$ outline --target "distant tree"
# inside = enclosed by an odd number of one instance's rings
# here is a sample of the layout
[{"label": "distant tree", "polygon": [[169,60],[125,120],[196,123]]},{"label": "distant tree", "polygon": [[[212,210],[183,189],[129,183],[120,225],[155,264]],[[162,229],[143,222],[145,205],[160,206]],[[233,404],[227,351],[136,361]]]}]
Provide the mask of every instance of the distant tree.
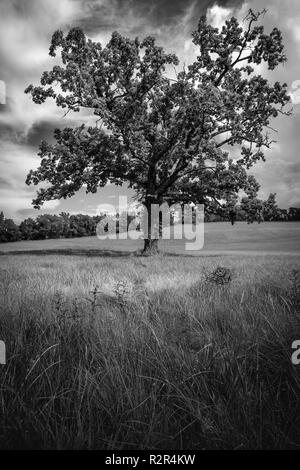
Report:
[{"label": "distant tree", "polygon": [[[127,183],[136,190],[138,198],[149,210],[147,239],[144,248],[145,252],[157,252],[159,239],[151,231],[152,223],[150,213],[150,204],[166,202],[179,203],[190,202],[207,204],[233,196],[243,189],[247,194],[258,191],[258,183],[246,171],[256,162],[264,159],[263,149],[273,143],[269,135],[270,120],[285,112],[283,107],[288,103],[287,84],[273,83],[255,73],[254,65],[265,63],[270,71],[286,61],[281,32],[276,28],[266,35],[263,26],[256,24],[262,15],[250,10],[246,22],[242,27],[235,18],[228,19],[220,30],[208,24],[205,17],[200,18],[197,30],[193,32],[193,44],[198,47],[197,59],[189,66],[178,73],[176,80],[166,76],[165,68],[179,65],[175,54],[166,54],[162,48],[157,46],[153,37],[131,40],[115,32],[106,46],[86,38],[81,29],[73,27],[65,37],[61,30],[53,34],[49,54],[54,57],[60,48],[61,64],[42,74],[40,87],[31,85],[25,90],[37,104],[44,103],[47,98],[53,98],[58,106],[68,111],[90,110],[97,118],[95,125],[55,130],[54,135],[56,142],[52,144],[42,141],[39,152],[41,159],[40,168],[29,172],[27,184],[51,183],[45,188],[39,189],[33,203],[38,209],[44,201],[70,197],[83,186],[91,193],[110,182],[120,185]],[[228,158],[228,148],[236,146],[240,154],[236,162]]]},{"label": "distant tree", "polygon": [[61,217],[57,215],[53,215],[49,217],[51,222],[50,229],[49,238],[62,238],[64,235],[64,219]]},{"label": "distant tree", "polygon": [[2,217],[3,211],[0,215],[0,242],[8,242],[15,241],[19,240],[20,236],[19,230],[17,225],[16,225],[12,219],[8,219],[4,217],[4,214]]},{"label": "distant tree", "polygon": [[234,194],[235,195],[231,195],[228,197],[226,202],[222,208],[222,217],[230,221],[233,226],[237,218],[238,197],[238,195]]},{"label": "distant tree", "polygon": [[263,215],[263,209],[264,205],[263,201],[258,198],[254,197],[242,197],[240,205],[240,209],[244,212],[246,221],[249,223],[252,223],[256,221],[260,223],[264,220]]},{"label": "distant tree", "polygon": [[83,222],[82,215],[78,214],[80,215],[71,215],[70,220],[70,228],[72,235],[72,236],[79,237],[87,236],[88,235],[86,227],[84,223]]},{"label": "distant tree", "polygon": [[62,217],[55,215],[48,214],[44,214],[36,217],[36,228],[39,234],[39,238],[42,239],[55,238],[59,238],[63,237],[64,233],[64,221]]},{"label": "distant tree", "polygon": [[300,207],[290,207],[288,213],[288,219],[291,221],[300,221]]},{"label": "distant tree", "polygon": [[278,209],[278,214],[279,212],[278,219],[278,220],[283,221],[287,221],[288,219],[288,213],[287,209]]},{"label": "distant tree", "polygon": [[31,218],[26,219],[20,223],[19,228],[20,234],[20,238],[24,240],[31,240],[38,239],[39,237],[38,231],[38,227],[35,220]]},{"label": "distant tree", "polygon": [[62,212],[58,215],[61,217],[63,225],[62,232],[62,236],[66,238],[67,238],[71,237],[70,224],[70,214],[65,212]]},{"label": "distant tree", "polygon": [[276,193],[270,193],[270,194],[267,200],[263,202],[263,217],[265,221],[275,221],[279,219],[280,214],[278,206],[276,200]]},{"label": "distant tree", "polygon": [[239,204],[239,199],[236,195],[228,199],[225,204],[223,204],[221,211],[222,217],[231,221],[232,225],[234,224],[235,220],[245,220],[251,223],[255,221],[259,222],[266,221],[270,221],[287,220],[287,212],[279,208],[276,201],[276,193],[270,193],[266,201],[260,199],[256,197],[255,192],[254,194],[242,198]]},{"label": "distant tree", "polygon": [[44,239],[51,238],[51,234],[50,236],[51,230],[51,221],[48,215],[46,214],[45,214],[38,216],[36,219],[37,230],[39,235],[39,239]]},{"label": "distant tree", "polygon": [[81,215],[81,224],[85,229],[86,233],[88,236],[95,235],[95,228],[96,228],[94,223],[93,218],[88,215]]}]

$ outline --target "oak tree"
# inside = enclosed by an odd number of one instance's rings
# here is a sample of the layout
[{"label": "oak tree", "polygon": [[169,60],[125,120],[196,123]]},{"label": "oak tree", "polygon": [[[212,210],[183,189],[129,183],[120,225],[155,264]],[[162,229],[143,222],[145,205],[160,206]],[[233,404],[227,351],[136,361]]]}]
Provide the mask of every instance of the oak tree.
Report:
[{"label": "oak tree", "polygon": [[[286,84],[272,83],[255,72],[255,66],[264,62],[270,71],[286,61],[281,32],[275,27],[268,35],[260,23],[263,14],[250,11],[241,25],[233,16],[220,29],[212,27],[204,17],[200,18],[197,29],[192,33],[192,40],[198,51],[194,62],[178,71],[179,62],[176,55],[167,53],[157,45],[153,37],[129,39],[114,31],[106,47],[87,38],[81,29],[73,28],[65,36],[61,30],[53,34],[49,54],[54,57],[59,51],[61,64],[42,74],[40,87],[31,85],[24,91],[31,94],[34,102],[40,104],[50,97],[67,112],[79,112],[87,108],[95,117],[95,124],[88,126],[68,127],[54,132],[55,143],[41,142],[39,150],[40,166],[28,174],[27,183],[36,185],[46,181],[46,186],[39,189],[33,203],[37,209],[47,200],[71,197],[82,187],[92,194],[109,182],[119,185],[126,183],[135,190],[139,199],[148,208],[154,203],[202,203],[209,208],[221,205],[243,191],[249,197],[255,197],[260,185],[248,171],[258,160],[264,160],[264,150],[272,145],[271,121],[281,113],[290,113],[284,109],[289,100]],[[145,240],[145,251],[157,251],[157,238],[151,234],[151,216],[149,216],[148,234]]]}]

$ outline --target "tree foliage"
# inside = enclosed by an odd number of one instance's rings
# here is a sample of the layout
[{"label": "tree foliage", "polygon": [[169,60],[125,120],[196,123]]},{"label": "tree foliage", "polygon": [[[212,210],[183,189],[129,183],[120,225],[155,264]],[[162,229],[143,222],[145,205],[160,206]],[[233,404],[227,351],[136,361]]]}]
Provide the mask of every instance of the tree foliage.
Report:
[{"label": "tree foliage", "polygon": [[259,223],[264,221],[268,222],[273,221],[283,221],[292,220],[287,210],[285,209],[280,209],[277,204],[276,197],[276,193],[270,193],[266,201],[255,197],[242,197],[240,202],[237,198],[233,198],[225,204],[220,212],[221,217],[226,220],[231,220],[233,224],[235,220],[246,221],[249,223],[257,222]]},{"label": "tree foliage", "polygon": [[19,234],[18,227],[14,222],[12,219],[9,219],[5,218],[3,213],[1,210],[0,215],[0,242],[4,242],[17,241],[19,238]]},{"label": "tree foliage", "polygon": [[[36,240],[95,236],[97,224],[105,217],[104,213],[96,216],[91,216],[84,214],[71,214],[64,212],[60,213],[59,215],[45,214],[40,215],[34,219],[30,218],[25,219],[18,225],[11,220],[5,218],[3,212],[0,212],[0,242],[5,242],[23,240]],[[116,219],[116,224],[106,224],[105,231],[109,231],[110,226],[116,225],[118,231],[123,231],[128,229],[129,225],[134,218],[133,216],[126,213],[116,214],[115,217],[106,215],[106,220]],[[118,224],[120,218],[122,221],[127,219],[127,224]]]},{"label": "tree foliage", "polygon": [[[149,207],[151,203],[182,203],[187,202],[202,203],[212,210],[223,200],[229,201],[242,190],[249,197],[255,198],[259,187],[254,177],[248,174],[248,170],[259,160],[264,160],[264,150],[272,145],[270,122],[281,113],[287,113],[284,107],[289,101],[286,84],[272,83],[255,72],[255,66],[264,62],[270,71],[286,60],[281,33],[276,27],[267,35],[259,22],[261,15],[250,10],[244,24],[240,25],[236,18],[228,19],[220,30],[208,24],[206,18],[202,17],[192,35],[194,44],[199,48],[194,62],[171,78],[171,70],[180,64],[176,55],[167,53],[157,45],[153,37],[131,40],[114,31],[106,47],[87,38],[81,29],[73,28],[65,36],[61,30],[53,34],[49,52],[51,56],[60,55],[60,64],[42,74],[40,87],[31,85],[26,89],[35,103],[42,104],[48,98],[54,99],[58,107],[75,113],[87,108],[95,117],[95,124],[91,126],[80,125],[76,128],[55,129],[55,143],[41,142],[39,153],[41,161],[39,169],[29,172],[27,184],[48,183],[45,187],[39,189],[33,203],[38,209],[46,200],[70,197],[83,186],[91,193],[110,182],[120,185],[126,183],[135,190],[140,201]],[[231,154],[234,148],[238,157],[234,160]]]}]

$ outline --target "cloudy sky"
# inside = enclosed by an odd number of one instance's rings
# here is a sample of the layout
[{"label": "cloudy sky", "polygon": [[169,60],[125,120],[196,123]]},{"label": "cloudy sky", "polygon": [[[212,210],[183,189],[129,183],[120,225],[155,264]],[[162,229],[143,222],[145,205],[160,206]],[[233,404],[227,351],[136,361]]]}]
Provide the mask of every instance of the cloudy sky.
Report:
[{"label": "cloudy sky", "polygon": [[[250,0],[246,3],[241,0],[61,0],[0,0],[0,81],[0,150],[0,210],[17,221],[26,217],[39,215],[30,204],[36,188],[25,186],[25,179],[29,170],[38,166],[37,148],[41,139],[50,139],[54,128],[78,123],[81,116],[77,113],[63,118],[63,111],[49,101],[42,105],[35,105],[23,91],[30,83],[37,84],[43,71],[52,68],[54,60],[47,55],[52,34],[57,29],[67,30],[73,26],[81,26],[88,36],[103,43],[107,43],[112,31],[117,30],[130,37],[154,35],[168,52],[175,52],[183,62],[188,63],[193,60],[195,51],[190,38],[191,31],[195,28],[200,15],[206,14],[213,25],[218,26],[228,17],[235,16],[242,20],[249,8],[260,10],[265,7],[268,11],[263,20],[267,31],[278,25],[283,34],[288,62],[271,73],[260,66],[260,72],[274,80],[287,82],[294,104],[293,117],[276,119],[277,143],[267,153],[267,162],[257,165],[253,171],[261,185],[260,197],[266,197],[271,192],[276,192],[280,207],[300,206],[300,51],[300,0]],[[125,191],[109,186],[94,195],[86,195],[84,189],[69,200],[47,202],[40,212],[58,213],[62,211],[95,214],[98,204],[112,202],[114,197]],[[4,103],[3,82],[6,86]]]}]

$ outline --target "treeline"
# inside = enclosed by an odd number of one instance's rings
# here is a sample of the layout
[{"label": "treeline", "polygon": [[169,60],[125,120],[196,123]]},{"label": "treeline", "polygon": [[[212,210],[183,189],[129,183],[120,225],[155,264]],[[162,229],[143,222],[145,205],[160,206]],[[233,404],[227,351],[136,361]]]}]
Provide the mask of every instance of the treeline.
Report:
[{"label": "treeline", "polygon": [[[58,215],[43,214],[35,218],[27,218],[18,225],[11,219],[5,218],[3,211],[0,214],[0,242],[7,242],[25,240],[37,240],[48,239],[69,238],[91,236],[96,236],[96,227],[105,215],[92,216],[80,214],[76,215],[71,215],[64,212]],[[128,226],[135,217],[127,215]],[[118,232],[118,223],[117,230]]]},{"label": "treeline", "polygon": [[276,200],[276,193],[271,193],[265,201],[255,197],[244,197],[239,201],[237,198],[230,200],[223,206],[215,209],[212,214],[207,214],[207,221],[223,221],[228,220],[233,223],[236,221],[247,221],[248,223],[268,221],[300,221],[300,208],[292,207],[288,209],[282,209],[278,207]]},{"label": "treeline", "polygon": [[[0,213],[0,243],[7,242],[25,240],[37,240],[48,239],[69,238],[91,236],[96,236],[96,227],[105,215],[92,216],[80,214],[76,215],[71,215],[64,212],[58,215],[43,214],[35,218],[27,218],[18,225],[11,219],[5,217],[2,211]],[[270,194],[269,198],[265,201],[255,198],[242,198],[240,202],[234,201],[230,201],[221,207],[217,208],[210,212],[208,208],[205,212],[205,222],[230,221],[233,223],[236,221],[246,221],[249,223],[267,221],[300,221],[300,208],[291,207],[287,210],[278,208],[276,202],[276,194]],[[119,220],[124,220],[124,214],[117,214],[116,221],[116,231],[119,232]],[[125,215],[125,228],[127,216],[127,229],[131,222],[136,218],[132,215]],[[113,220],[113,216],[105,216]],[[171,225],[175,218],[171,217]]]}]

